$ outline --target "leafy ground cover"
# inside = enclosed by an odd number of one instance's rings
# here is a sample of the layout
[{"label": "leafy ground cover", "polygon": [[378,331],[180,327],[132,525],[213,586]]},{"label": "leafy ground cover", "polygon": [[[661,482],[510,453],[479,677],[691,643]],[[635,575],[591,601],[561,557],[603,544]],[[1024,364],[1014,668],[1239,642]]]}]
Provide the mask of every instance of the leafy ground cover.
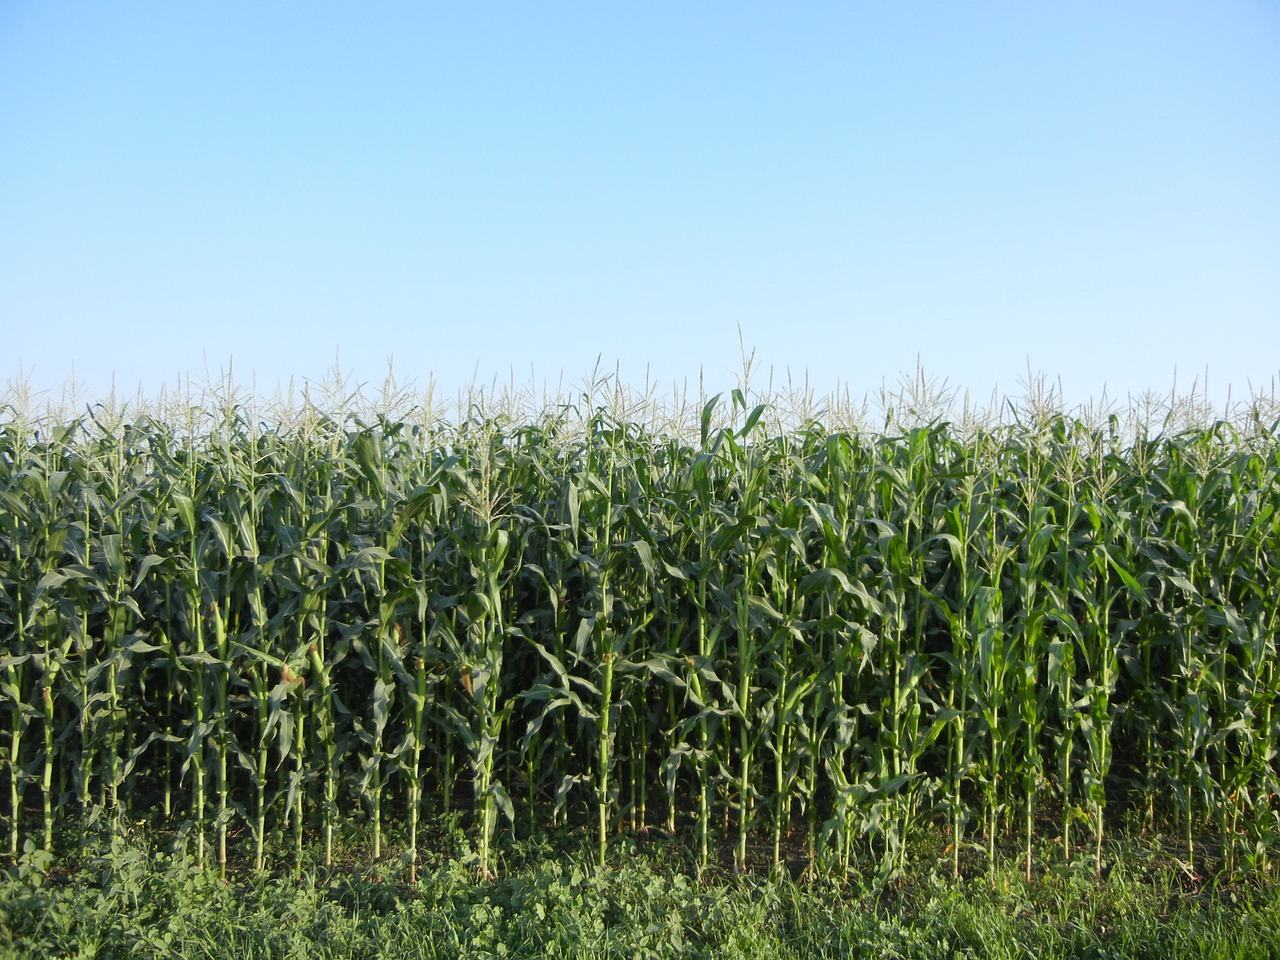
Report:
[{"label": "leafy ground cover", "polygon": [[158,836],[117,834],[88,847],[74,866],[56,868],[35,846],[6,869],[0,882],[0,958],[70,957],[191,958],[434,958],[497,957],[756,958],[896,957],[905,958],[1259,958],[1275,956],[1280,937],[1280,891],[1272,884],[1195,884],[1156,848],[1129,847],[1101,879],[1086,864],[1039,873],[1028,883],[1019,866],[954,882],[945,859],[912,871],[913,880],[886,887],[873,879],[705,874],[699,882],[686,846],[668,839],[628,850],[618,866],[598,868],[591,850],[535,845],[511,851],[498,880],[482,880],[465,860],[451,856],[423,865],[415,885],[399,867],[368,868],[355,850],[332,870],[317,866],[281,877],[254,871],[247,860],[224,880]]}]

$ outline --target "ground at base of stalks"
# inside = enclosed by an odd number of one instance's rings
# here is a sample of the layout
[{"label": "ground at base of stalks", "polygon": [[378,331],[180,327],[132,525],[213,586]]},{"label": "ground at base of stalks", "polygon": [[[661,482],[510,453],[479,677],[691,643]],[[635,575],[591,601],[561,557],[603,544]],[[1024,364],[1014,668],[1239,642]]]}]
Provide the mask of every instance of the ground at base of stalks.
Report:
[{"label": "ground at base of stalks", "polygon": [[225,880],[153,836],[137,835],[88,846],[78,858],[55,869],[35,851],[7,864],[0,874],[0,958],[74,957],[413,958],[476,957],[781,958],[870,957],[935,958],[1260,958],[1280,956],[1280,885],[1269,882],[1197,882],[1160,853],[1134,847],[1099,879],[1083,863],[1040,870],[1029,884],[1016,864],[954,881],[943,865],[914,864],[912,874],[887,885],[852,873],[842,879],[810,871],[798,882],[787,874],[734,876],[715,868],[699,878],[688,862],[687,844],[661,839],[618,844],[610,867],[596,868],[588,851],[544,842],[508,850],[497,879],[480,880],[465,858],[436,858],[422,865],[415,884],[393,859],[372,867],[348,850],[337,868],[258,874],[236,862]]}]

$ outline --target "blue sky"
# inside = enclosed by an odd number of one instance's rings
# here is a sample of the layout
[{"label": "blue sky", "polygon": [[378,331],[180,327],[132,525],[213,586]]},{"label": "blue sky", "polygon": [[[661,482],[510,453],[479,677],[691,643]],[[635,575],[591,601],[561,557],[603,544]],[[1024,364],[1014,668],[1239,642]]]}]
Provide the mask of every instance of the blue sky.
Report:
[{"label": "blue sky", "polygon": [[0,3],[0,380],[24,370],[37,388],[57,390],[74,374],[87,394],[158,387],[228,366],[260,388],[321,377],[335,362],[359,381],[379,382],[391,355],[403,379],[434,377],[445,392],[474,379],[578,383],[598,362],[628,379],[732,386],[741,330],[760,370],[861,395],[916,368],[980,395],[1015,390],[1028,368],[1061,381],[1069,401],[1171,387],[1208,374],[1212,393],[1270,384],[1280,368],[1280,5],[1271,0],[1197,2],[428,3]]}]

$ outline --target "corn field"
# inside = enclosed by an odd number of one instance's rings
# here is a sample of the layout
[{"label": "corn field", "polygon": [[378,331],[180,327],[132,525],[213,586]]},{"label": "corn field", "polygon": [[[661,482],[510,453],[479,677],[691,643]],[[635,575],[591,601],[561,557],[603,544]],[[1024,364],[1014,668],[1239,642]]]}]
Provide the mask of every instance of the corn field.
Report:
[{"label": "corn field", "polygon": [[267,870],[335,854],[335,843],[356,828],[374,861],[389,856],[392,827],[412,873],[428,818],[455,811],[467,824],[479,873],[492,874],[503,836],[555,827],[588,835],[605,864],[620,833],[660,829],[687,837],[699,860],[758,870],[799,855],[831,871],[869,863],[893,878],[931,836],[956,874],[1013,858],[1030,872],[1046,860],[1102,863],[1111,832],[1158,831],[1174,837],[1189,871],[1207,856],[1239,873],[1266,872],[1280,842],[1279,677],[1280,437],[1263,421],[1131,433],[1064,415],[963,430],[940,421],[878,432],[828,429],[815,419],[786,428],[740,390],[702,407],[691,431],[663,430],[595,407],[516,420],[474,413],[451,422],[317,417],[294,427],[257,422],[233,409],[207,430],[151,415],[109,425],[88,414],[36,429],[15,416],[0,424],[0,812],[8,851],[69,849],[85,823],[143,821],[181,834],[208,868],[226,870],[229,856]]}]

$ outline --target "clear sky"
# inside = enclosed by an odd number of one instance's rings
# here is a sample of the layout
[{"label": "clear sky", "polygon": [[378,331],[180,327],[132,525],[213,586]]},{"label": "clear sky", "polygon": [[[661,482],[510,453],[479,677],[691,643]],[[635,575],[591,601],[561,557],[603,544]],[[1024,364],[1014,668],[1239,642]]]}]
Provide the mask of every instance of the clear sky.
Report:
[{"label": "clear sky", "polygon": [[1213,393],[1269,384],[1280,374],[1280,4],[1273,0],[1049,2],[591,2],[359,3],[0,0],[0,381],[25,371],[37,388],[58,389],[74,374],[88,393],[157,387],[227,366],[260,387],[321,376],[336,361],[358,380],[380,381],[390,355],[403,379],[434,377],[446,392],[474,379],[578,383],[597,363],[634,381],[733,383],[741,331],[760,368],[828,390],[873,391],[917,367],[979,395],[1013,390],[1029,368],[1062,382],[1069,400],[1161,389],[1208,374]]}]

